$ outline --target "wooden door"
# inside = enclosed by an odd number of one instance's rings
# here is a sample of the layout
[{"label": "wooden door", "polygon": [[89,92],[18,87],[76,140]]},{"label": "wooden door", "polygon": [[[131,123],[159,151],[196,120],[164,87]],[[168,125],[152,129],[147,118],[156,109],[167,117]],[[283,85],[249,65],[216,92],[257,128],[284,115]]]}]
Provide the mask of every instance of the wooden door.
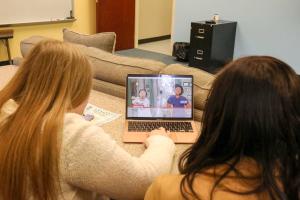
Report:
[{"label": "wooden door", "polygon": [[116,50],[130,49],[134,47],[134,40],[135,32],[134,34],[135,26],[135,0],[97,0],[96,7],[96,22],[97,32],[115,32],[117,36],[116,43]]}]

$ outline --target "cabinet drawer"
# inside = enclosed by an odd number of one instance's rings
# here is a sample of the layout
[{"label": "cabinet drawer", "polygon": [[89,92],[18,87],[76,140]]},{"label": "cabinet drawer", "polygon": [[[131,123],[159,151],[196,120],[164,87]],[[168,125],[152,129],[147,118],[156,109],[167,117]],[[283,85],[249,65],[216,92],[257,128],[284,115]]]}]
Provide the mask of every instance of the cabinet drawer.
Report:
[{"label": "cabinet drawer", "polygon": [[211,36],[212,28],[210,26],[198,24],[192,24],[191,33],[191,39],[202,40],[203,40],[207,39],[210,34]]},{"label": "cabinet drawer", "polygon": [[195,34],[194,35],[195,39],[200,39],[204,40],[205,38],[205,28],[203,27],[195,27],[195,32],[194,30]]},{"label": "cabinet drawer", "polygon": [[207,55],[204,55],[204,51],[201,49],[197,49],[197,51],[196,49],[194,53],[192,53],[193,57],[191,57],[195,60],[201,61],[205,59],[205,58],[203,57]]},{"label": "cabinet drawer", "polygon": [[196,48],[198,49],[190,49],[189,55],[190,55],[189,59],[191,60],[200,61],[204,61],[209,60],[210,55],[210,51],[208,50],[202,49]]},{"label": "cabinet drawer", "polygon": [[190,44],[190,48],[193,49],[199,49],[199,48],[203,49],[207,49],[211,48],[212,35],[212,31],[211,28],[204,26],[195,26],[191,28]]},{"label": "cabinet drawer", "polygon": [[204,68],[209,65],[208,64],[209,61],[202,57],[194,56],[192,57],[191,55],[189,61],[189,66],[195,67],[199,66]]}]

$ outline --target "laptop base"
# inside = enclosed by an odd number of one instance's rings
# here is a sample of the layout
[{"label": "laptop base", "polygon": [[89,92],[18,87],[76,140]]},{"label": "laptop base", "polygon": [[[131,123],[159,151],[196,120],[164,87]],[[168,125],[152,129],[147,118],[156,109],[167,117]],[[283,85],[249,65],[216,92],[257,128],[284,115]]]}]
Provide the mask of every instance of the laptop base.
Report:
[{"label": "laptop base", "polygon": [[[193,132],[170,132],[170,137],[175,143],[180,144],[189,144],[193,143],[198,139],[199,135],[199,133],[196,128],[194,121],[188,121],[191,122],[193,128]],[[128,143],[143,143],[149,136],[150,132],[128,132],[128,120],[126,120],[125,127],[125,131],[123,135],[123,142]],[[149,121],[152,122],[154,121]]]}]

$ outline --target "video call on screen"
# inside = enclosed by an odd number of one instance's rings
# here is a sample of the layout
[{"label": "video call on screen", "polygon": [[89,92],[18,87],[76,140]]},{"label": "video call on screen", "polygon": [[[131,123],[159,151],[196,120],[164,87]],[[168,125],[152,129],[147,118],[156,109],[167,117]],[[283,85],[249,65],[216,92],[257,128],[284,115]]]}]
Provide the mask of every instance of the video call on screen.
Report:
[{"label": "video call on screen", "polygon": [[127,90],[127,117],[142,118],[192,118],[192,86],[192,77],[175,77],[167,75],[163,75],[156,77],[128,77]]}]

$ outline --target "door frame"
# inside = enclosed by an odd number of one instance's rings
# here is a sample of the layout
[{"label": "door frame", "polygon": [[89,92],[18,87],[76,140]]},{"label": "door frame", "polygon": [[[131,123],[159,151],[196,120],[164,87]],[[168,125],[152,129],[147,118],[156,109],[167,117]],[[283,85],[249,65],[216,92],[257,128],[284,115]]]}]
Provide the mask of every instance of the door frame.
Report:
[{"label": "door frame", "polygon": [[[134,42],[134,48],[137,48],[138,46],[138,42],[139,38],[138,40],[139,32],[139,10],[140,0],[135,0],[135,29],[134,33],[135,31]],[[176,0],[172,0],[172,13],[171,30],[171,43],[173,43],[174,26],[175,18],[176,2]]]}]

